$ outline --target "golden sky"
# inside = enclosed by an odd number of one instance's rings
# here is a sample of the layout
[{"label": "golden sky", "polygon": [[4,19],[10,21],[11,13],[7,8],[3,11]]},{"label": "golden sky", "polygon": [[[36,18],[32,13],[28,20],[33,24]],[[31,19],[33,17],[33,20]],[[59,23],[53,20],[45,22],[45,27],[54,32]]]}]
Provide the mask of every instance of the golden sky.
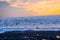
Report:
[{"label": "golden sky", "polygon": [[33,15],[39,16],[52,15],[60,15],[60,0],[12,0],[14,1],[10,0],[2,0],[0,1],[5,1],[9,3],[10,5],[9,6],[20,8],[22,8],[28,11],[32,11],[33,13]]}]

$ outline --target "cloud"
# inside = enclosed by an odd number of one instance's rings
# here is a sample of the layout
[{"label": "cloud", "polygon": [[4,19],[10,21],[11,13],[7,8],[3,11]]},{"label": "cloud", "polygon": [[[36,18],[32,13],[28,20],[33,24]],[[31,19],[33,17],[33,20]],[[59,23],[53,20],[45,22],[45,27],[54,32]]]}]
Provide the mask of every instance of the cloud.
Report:
[{"label": "cloud", "polygon": [[17,17],[28,16],[35,15],[33,14],[34,12],[33,11],[29,11],[22,8],[20,8],[9,6],[9,3],[5,2],[6,1],[1,1],[0,4],[1,2],[0,7],[0,17]]},{"label": "cloud", "polygon": [[36,15],[40,15],[38,16],[45,15],[59,15],[60,13],[60,0],[5,0],[3,1],[8,2],[10,7],[15,7],[24,9],[24,10],[32,12],[31,14]]},{"label": "cloud", "polygon": [[0,7],[3,6],[1,7],[5,6],[9,6],[9,3],[2,1],[0,1]]},{"label": "cloud", "polygon": [[29,7],[29,4],[33,4],[37,2],[41,1],[43,0],[0,0],[0,1],[4,1],[9,3],[11,6],[16,6],[14,7],[20,6],[24,6],[28,5]]}]

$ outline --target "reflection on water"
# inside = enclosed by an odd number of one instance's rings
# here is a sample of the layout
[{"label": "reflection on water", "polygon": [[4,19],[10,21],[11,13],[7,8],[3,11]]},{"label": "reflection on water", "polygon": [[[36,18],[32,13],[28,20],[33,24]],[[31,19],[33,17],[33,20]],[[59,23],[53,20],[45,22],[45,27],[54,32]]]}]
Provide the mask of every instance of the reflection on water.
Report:
[{"label": "reflection on water", "polygon": [[[47,39],[47,40],[59,40],[57,39],[58,38],[60,37],[59,35],[60,35],[60,16],[55,17],[55,16],[53,17],[52,16],[51,17],[49,16],[49,17],[26,17],[26,18],[21,17],[21,18],[0,18],[0,32],[1,33],[0,36],[2,38],[2,40],[20,40],[21,39],[21,40],[46,40]],[[58,37],[56,38],[56,37]],[[11,32],[12,31],[12,32]]]},{"label": "reflection on water", "polygon": [[17,28],[12,27],[14,28],[0,28],[0,33],[2,33],[8,31],[22,31],[29,30],[40,31],[60,31],[60,28],[21,28],[15,27]]}]

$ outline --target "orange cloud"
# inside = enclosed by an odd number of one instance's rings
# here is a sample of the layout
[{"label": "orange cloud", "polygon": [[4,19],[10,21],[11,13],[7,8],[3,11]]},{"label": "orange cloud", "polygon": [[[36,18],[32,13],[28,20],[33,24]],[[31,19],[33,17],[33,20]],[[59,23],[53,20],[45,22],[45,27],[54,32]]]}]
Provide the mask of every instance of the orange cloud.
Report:
[{"label": "orange cloud", "polygon": [[26,8],[27,10],[31,10],[37,13],[34,13],[34,15],[41,15],[39,16],[44,15],[60,15],[60,1],[56,1],[58,0],[54,1],[45,1],[33,3],[34,4],[30,3],[29,5],[23,7]]},{"label": "orange cloud", "polygon": [[[33,1],[31,0],[25,1],[27,2],[22,2],[21,0],[17,0],[14,2],[10,2],[13,0],[4,0],[9,3],[10,3],[10,6],[21,8],[23,8],[28,11],[30,11],[30,10],[34,12],[33,14],[36,15],[60,15],[60,0],[41,0],[43,1],[39,0],[41,1],[37,0],[39,1],[35,0],[35,3],[34,0]],[[22,0],[24,1],[26,0]]]}]

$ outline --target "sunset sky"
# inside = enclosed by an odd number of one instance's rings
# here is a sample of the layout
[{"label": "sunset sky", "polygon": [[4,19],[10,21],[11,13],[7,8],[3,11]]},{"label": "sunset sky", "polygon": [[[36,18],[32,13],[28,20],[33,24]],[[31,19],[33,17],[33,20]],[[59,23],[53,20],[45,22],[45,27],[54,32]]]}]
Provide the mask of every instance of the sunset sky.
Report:
[{"label": "sunset sky", "polygon": [[7,16],[11,17],[9,16],[14,17],[27,16],[41,16],[54,15],[60,15],[60,0],[0,0],[0,16],[3,17],[9,17]]}]

